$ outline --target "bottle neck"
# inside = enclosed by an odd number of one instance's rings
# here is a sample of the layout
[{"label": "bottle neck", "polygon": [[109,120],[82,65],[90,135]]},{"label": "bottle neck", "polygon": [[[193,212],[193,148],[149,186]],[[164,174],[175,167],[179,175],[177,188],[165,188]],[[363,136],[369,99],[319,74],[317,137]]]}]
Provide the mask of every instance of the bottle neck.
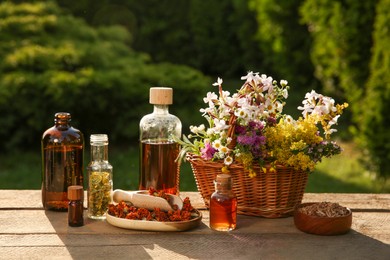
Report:
[{"label": "bottle neck", "polygon": [[61,129],[67,129],[71,127],[70,122],[68,120],[60,119],[62,120],[58,119],[56,120],[55,121],[55,127]]},{"label": "bottle neck", "polygon": [[108,161],[108,145],[103,145],[105,144],[99,145],[93,144],[95,145],[91,145],[91,160],[94,161]]},{"label": "bottle neck", "polygon": [[231,190],[231,185],[227,183],[225,183],[215,182],[215,191],[217,191],[219,193],[223,194],[230,193],[232,189]]},{"label": "bottle neck", "polygon": [[169,106],[167,105],[156,105],[155,103],[153,113],[156,114],[169,114]]}]

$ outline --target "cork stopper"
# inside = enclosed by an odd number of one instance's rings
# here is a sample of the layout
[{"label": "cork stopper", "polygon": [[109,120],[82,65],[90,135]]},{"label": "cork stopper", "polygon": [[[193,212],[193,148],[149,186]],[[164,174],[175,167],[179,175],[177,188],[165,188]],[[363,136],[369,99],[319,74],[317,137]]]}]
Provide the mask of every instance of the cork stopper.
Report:
[{"label": "cork stopper", "polygon": [[230,189],[232,185],[232,180],[231,175],[227,174],[218,174],[216,178],[215,183],[217,186],[226,187],[228,189]]},{"label": "cork stopper", "polygon": [[68,186],[68,199],[71,200],[83,200],[84,194],[83,186],[78,185]]},{"label": "cork stopper", "polygon": [[150,88],[150,96],[149,100],[150,104],[157,105],[169,105],[173,103],[173,90],[172,88],[160,87],[152,87],[154,88]]}]

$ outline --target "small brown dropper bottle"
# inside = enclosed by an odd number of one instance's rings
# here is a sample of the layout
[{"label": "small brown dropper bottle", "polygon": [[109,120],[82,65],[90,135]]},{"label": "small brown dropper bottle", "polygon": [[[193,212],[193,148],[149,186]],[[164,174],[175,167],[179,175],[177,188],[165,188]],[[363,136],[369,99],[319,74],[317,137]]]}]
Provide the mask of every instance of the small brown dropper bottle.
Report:
[{"label": "small brown dropper bottle", "polygon": [[69,201],[68,214],[68,222],[69,226],[76,227],[78,227],[83,226],[84,222],[83,216],[84,206],[83,208],[84,193],[83,186],[78,185],[68,186],[68,197]]}]

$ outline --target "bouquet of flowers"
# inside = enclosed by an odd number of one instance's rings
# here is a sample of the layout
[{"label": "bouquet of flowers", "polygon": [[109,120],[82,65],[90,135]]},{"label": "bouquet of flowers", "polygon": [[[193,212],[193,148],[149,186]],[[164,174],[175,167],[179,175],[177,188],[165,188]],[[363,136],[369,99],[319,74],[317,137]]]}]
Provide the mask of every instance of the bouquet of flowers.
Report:
[{"label": "bouquet of flowers", "polygon": [[334,99],[317,93],[314,90],[307,94],[298,109],[302,111],[302,116],[295,120],[291,115],[283,114],[283,108],[288,95],[289,86],[287,80],[282,80],[278,83],[273,78],[262,74],[250,72],[241,79],[246,81],[239,90],[232,95],[227,91],[223,90],[222,86],[223,80],[219,77],[213,86],[218,87],[218,93],[208,92],[204,100],[208,107],[200,109],[202,116],[208,121],[208,126],[203,125],[190,127],[191,134],[187,137],[183,135],[183,140],[177,140],[182,146],[180,157],[184,157],[188,152],[199,156],[206,161],[223,161],[222,172],[228,173],[230,164],[239,163],[249,172],[249,177],[255,177],[257,173],[253,169],[254,163],[258,163],[263,171],[269,170],[273,171],[278,164],[304,171],[312,171],[317,163],[324,157],[329,157],[341,152],[340,146],[330,139],[331,134],[337,131],[334,127],[343,111],[349,104],[335,104]]}]

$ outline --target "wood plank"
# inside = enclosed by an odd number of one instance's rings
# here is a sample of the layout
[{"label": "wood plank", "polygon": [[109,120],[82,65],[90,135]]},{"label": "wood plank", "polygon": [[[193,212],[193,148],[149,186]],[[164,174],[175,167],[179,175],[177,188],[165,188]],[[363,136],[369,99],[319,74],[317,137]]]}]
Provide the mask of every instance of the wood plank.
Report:
[{"label": "wood plank", "polygon": [[[356,211],[366,210],[367,211],[390,212],[390,194],[360,194],[338,193],[306,193],[304,195],[303,202],[318,202],[322,201],[337,202]],[[41,190],[0,190],[0,209],[25,208],[37,209],[42,208],[41,197]],[[205,206],[203,200],[198,192],[181,192],[180,194],[181,198],[190,197],[192,204],[197,208],[203,209]]]},{"label": "wood plank", "polygon": [[[261,258],[266,259],[355,259],[387,259],[390,254],[390,246],[358,233],[347,237],[341,236],[326,237],[322,236],[314,236],[302,233],[298,234],[259,234],[255,233],[247,234],[224,233],[214,232],[207,236],[201,234],[185,233],[168,233],[147,234],[139,234],[132,236],[122,234],[110,235],[92,235],[88,234],[78,235],[65,234],[56,236],[44,234],[40,237],[36,235],[26,235],[20,236],[14,235],[7,237],[7,241],[15,242],[1,246],[2,255],[11,258],[22,258],[26,256],[37,259],[43,257],[47,258],[58,257],[81,259],[100,258],[116,259],[121,258],[148,259],[153,258],[166,259],[174,257],[180,259],[257,259]],[[55,241],[60,241],[60,245],[55,245]]]},{"label": "wood plank", "polygon": [[[26,208],[33,209],[41,209],[43,206],[41,200],[41,190],[0,190],[0,209],[28,209]],[[193,206],[200,209],[205,208],[203,200],[198,192],[181,192],[180,195],[181,198],[189,197]],[[84,205],[87,206],[87,195],[85,191],[85,196]]]},{"label": "wood plank", "polygon": [[338,203],[343,206],[348,207],[354,211],[371,211],[386,212],[390,212],[390,194],[353,194],[345,193],[341,194],[337,193],[308,193],[304,195],[303,202],[320,202],[325,201]]},{"label": "wood plank", "polygon": [[[67,213],[59,212],[46,212],[42,210],[11,210],[9,211],[0,211],[0,233],[5,235],[10,234],[125,234],[130,235],[146,233],[152,233],[150,232],[122,229],[111,225],[105,221],[98,221],[85,218],[85,225],[81,227],[69,227],[67,224]],[[303,233],[295,228],[292,217],[275,219],[270,219],[239,215],[237,222],[237,229],[231,234],[249,234],[253,233],[264,234],[296,234]],[[390,214],[386,213],[367,213],[358,212],[353,213],[352,230],[349,235],[360,233],[374,238],[386,243],[390,244]],[[202,222],[199,227],[184,233],[201,234],[208,235],[213,232],[209,227],[209,216],[208,211],[201,211],[203,216]]]}]

